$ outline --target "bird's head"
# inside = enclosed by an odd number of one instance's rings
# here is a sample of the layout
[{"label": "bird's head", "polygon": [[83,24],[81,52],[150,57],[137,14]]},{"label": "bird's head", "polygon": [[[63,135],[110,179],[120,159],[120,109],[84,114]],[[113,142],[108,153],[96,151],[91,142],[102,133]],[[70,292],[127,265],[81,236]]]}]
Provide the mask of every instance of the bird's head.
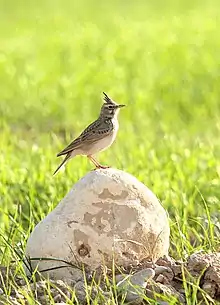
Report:
[{"label": "bird's head", "polygon": [[100,116],[103,117],[108,118],[112,118],[117,117],[117,116],[119,112],[120,108],[124,107],[126,105],[120,104],[118,104],[111,99],[105,92],[103,92],[104,98],[104,103],[101,108]]}]

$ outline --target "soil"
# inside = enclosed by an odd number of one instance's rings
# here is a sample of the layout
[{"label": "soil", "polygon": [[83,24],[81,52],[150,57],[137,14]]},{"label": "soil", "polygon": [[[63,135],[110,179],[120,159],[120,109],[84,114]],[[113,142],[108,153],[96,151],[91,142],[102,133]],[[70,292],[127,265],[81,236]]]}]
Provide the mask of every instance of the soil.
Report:
[{"label": "soil", "polygon": [[[220,253],[209,253],[198,252],[193,254],[184,262],[175,260],[170,257],[165,257],[161,258],[154,264],[148,261],[143,261],[135,266],[131,266],[126,270],[124,270],[125,273],[136,272],[146,268],[150,268],[154,269],[155,275],[153,279],[146,284],[146,295],[155,300],[160,304],[170,304],[164,300],[162,296],[166,295],[173,300],[177,301],[171,304],[186,304],[186,298],[185,293],[187,285],[183,285],[183,278],[187,284],[189,297],[196,298],[198,304],[205,304],[214,303],[220,300]],[[10,304],[14,305],[23,304],[28,304],[28,295],[32,294],[39,304],[46,305],[50,304],[48,293],[48,283],[43,280],[38,281],[34,283],[28,283],[20,276],[15,274],[15,268],[10,269],[0,265],[0,305]],[[70,287],[62,281],[56,281],[50,280],[50,286],[51,298],[53,298],[55,304],[66,304],[66,297],[71,298],[71,291],[75,287]],[[24,293],[19,293],[20,289],[27,291],[27,298]],[[80,295],[85,296],[84,290]],[[6,289],[8,292],[6,297],[5,293]],[[78,285],[83,289],[83,285]],[[199,289],[195,289],[199,284]],[[84,303],[82,299],[80,304]]]}]

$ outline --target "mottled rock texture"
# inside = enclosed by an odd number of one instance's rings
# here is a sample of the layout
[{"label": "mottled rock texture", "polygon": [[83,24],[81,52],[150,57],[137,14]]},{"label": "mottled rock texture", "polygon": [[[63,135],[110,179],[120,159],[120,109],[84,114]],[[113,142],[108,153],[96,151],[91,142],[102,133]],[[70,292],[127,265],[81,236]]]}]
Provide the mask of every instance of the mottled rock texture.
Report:
[{"label": "mottled rock texture", "polygon": [[[116,264],[120,266],[125,266],[136,261],[137,263],[146,258],[156,261],[160,257],[168,254],[170,232],[167,214],[154,194],[143,184],[130,174],[116,169],[93,170],[77,182],[66,196],[49,215],[38,224],[33,231],[27,243],[26,251],[27,257],[36,258],[58,258],[79,265],[82,263],[91,270],[96,270],[102,263],[111,268],[113,255]],[[75,275],[80,278],[80,272],[73,268],[69,267],[48,271],[51,278],[65,280],[69,278],[74,280]],[[32,267],[35,268],[39,263],[39,270],[43,270],[65,264],[62,262],[41,260],[43,261],[32,261]]]}]

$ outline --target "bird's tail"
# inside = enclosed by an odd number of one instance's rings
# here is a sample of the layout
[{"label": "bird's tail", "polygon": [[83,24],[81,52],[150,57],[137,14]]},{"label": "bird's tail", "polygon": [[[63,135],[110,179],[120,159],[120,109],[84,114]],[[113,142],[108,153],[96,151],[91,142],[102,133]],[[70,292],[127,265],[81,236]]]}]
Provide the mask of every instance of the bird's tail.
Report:
[{"label": "bird's tail", "polygon": [[70,157],[71,155],[71,153],[68,153],[64,159],[58,167],[53,174],[54,176],[64,164],[64,162],[65,164]]}]

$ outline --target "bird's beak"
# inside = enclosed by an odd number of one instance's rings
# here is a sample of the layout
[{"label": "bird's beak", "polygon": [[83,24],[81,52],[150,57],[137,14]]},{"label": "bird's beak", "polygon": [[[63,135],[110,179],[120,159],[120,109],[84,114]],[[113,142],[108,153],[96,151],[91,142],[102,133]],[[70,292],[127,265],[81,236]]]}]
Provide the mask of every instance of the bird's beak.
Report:
[{"label": "bird's beak", "polygon": [[127,106],[123,104],[119,104],[118,106],[117,104],[118,108],[121,108]]}]

